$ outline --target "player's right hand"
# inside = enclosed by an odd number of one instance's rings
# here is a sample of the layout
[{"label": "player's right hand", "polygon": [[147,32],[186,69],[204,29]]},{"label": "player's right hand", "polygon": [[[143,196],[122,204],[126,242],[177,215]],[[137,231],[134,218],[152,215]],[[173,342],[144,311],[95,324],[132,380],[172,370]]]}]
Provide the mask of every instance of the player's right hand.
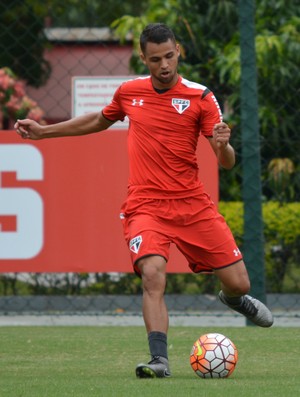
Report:
[{"label": "player's right hand", "polygon": [[28,139],[37,140],[42,138],[42,126],[35,121],[30,119],[25,119],[23,120],[19,120],[15,123],[14,128],[15,128],[17,133],[24,139]]}]

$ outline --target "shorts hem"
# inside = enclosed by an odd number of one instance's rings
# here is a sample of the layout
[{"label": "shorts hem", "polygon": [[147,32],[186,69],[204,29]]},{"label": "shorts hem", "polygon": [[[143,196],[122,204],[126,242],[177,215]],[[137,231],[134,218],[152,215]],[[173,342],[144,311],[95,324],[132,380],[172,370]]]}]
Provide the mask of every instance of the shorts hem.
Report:
[{"label": "shorts hem", "polygon": [[193,270],[193,266],[196,267],[198,266],[196,265],[189,264],[189,266],[193,273],[197,274],[202,273],[208,273],[210,274],[218,270],[224,269],[226,268],[234,265],[240,261],[244,259],[242,258],[241,258],[236,261],[232,263],[222,266],[221,266],[217,268],[209,268],[201,270],[195,271]]}]

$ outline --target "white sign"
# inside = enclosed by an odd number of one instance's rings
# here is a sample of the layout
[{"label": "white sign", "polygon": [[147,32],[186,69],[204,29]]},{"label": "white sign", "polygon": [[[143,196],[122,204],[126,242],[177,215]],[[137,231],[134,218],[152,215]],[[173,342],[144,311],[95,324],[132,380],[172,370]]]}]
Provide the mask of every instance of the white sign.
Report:
[{"label": "white sign", "polygon": [[[76,117],[90,112],[101,111],[104,107],[110,103],[117,88],[124,82],[137,77],[138,76],[122,76],[86,77],[79,77],[72,77],[72,117]],[[120,121],[114,124],[114,128],[128,128],[128,119],[127,116],[123,122]]]},{"label": "white sign", "polygon": [[[2,187],[0,179],[0,215],[16,215],[17,219],[17,231],[13,232],[6,232],[1,230],[1,223],[0,226],[0,259],[29,259],[35,257],[41,251],[44,241],[43,242],[44,227],[43,223],[44,205],[43,200],[39,193],[32,189],[24,187],[25,188]],[[17,172],[17,180],[43,180],[43,158],[41,153],[38,149],[31,145],[23,144],[6,144],[0,146],[0,177],[2,172]]]}]

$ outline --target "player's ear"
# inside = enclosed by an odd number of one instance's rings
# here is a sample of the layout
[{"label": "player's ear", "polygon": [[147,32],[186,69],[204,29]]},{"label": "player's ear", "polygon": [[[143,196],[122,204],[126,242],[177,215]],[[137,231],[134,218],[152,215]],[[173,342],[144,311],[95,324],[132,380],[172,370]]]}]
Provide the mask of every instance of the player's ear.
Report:
[{"label": "player's ear", "polygon": [[177,42],[176,47],[176,49],[178,58],[179,58],[181,54],[180,46]]},{"label": "player's ear", "polygon": [[146,65],[146,60],[144,55],[141,51],[140,54],[140,58],[142,62]]}]

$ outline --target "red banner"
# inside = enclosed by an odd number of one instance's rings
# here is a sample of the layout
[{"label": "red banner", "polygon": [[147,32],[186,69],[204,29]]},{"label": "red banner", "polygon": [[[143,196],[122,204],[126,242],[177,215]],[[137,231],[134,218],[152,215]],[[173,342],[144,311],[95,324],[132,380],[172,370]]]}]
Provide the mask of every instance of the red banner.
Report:
[{"label": "red banner", "polygon": [[[104,132],[83,137],[61,138],[37,141],[24,141],[13,131],[0,131],[0,272],[132,272],[129,251],[124,240],[119,214],[121,205],[126,197],[128,171],[126,138],[127,130],[109,130]],[[218,168],[215,156],[205,138],[200,138],[198,153],[200,177],[214,200],[218,201]],[[168,272],[187,272],[188,268],[185,259],[173,246],[168,267]]]}]

